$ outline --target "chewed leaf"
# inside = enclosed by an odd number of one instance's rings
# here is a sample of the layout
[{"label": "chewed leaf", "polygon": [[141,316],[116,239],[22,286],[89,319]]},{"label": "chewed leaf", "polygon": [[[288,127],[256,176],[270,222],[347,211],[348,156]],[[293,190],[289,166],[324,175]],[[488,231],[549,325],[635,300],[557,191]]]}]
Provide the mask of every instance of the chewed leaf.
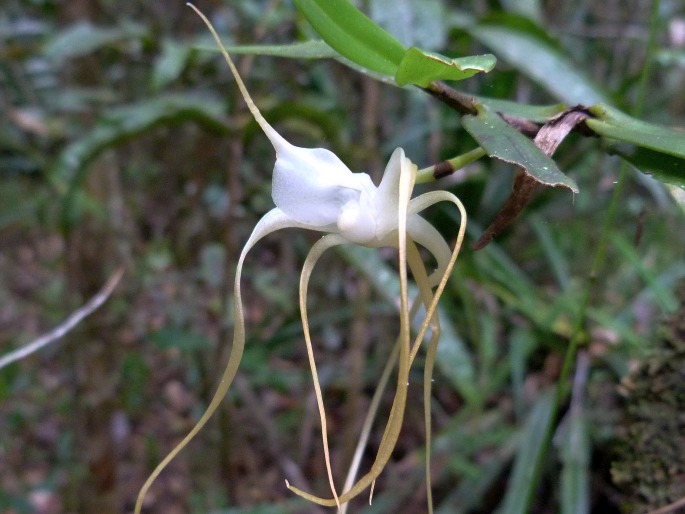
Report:
[{"label": "chewed leaf", "polygon": [[481,109],[477,116],[465,116],[463,120],[463,126],[486,151],[488,155],[517,165],[523,168],[527,174],[542,184],[550,186],[564,186],[578,193],[578,188],[574,180],[564,174],[558,167],[552,158],[546,155],[528,138],[504,121],[498,114],[486,109]]},{"label": "chewed leaf", "polygon": [[422,87],[426,87],[435,80],[462,80],[470,77],[480,72],[489,72],[494,68],[496,61],[495,56],[491,54],[453,58],[446,57],[437,53],[427,51],[412,47],[406,51],[395,76],[396,83],[401,86],[408,84],[414,84]]}]

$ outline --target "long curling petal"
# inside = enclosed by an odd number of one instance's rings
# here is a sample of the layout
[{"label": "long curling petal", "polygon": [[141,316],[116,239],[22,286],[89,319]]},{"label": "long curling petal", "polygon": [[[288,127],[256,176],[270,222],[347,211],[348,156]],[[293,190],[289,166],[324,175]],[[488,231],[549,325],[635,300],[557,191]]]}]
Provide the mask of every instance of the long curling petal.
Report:
[{"label": "long curling petal", "polygon": [[238,261],[234,284],[235,303],[234,308],[234,335],[229,359],[216,391],[205,412],[188,434],[184,438],[158,465],[149,476],[141,489],[137,498],[134,513],[140,514],[144,498],[155,480],[164,469],[197,434],[203,427],[217,409],[228,390],[235,376],[243,355],[245,340],[244,315],[243,310],[240,284],[243,265],[248,252],[259,240],[273,232],[284,228],[295,227],[302,227],[302,225],[289,219],[283,212],[276,208],[270,211],[258,222],[243,249]]},{"label": "long curling petal", "polygon": [[309,327],[307,309],[307,295],[309,280],[316,264],[323,253],[334,246],[347,243],[346,239],[337,234],[329,234],[320,240],[313,246],[304,262],[299,285],[300,308],[305,340],[320,417],[323,447],[327,472],[332,493],[339,510],[340,504],[334,482],[329,450],[325,409],[316,364],[314,357]]}]

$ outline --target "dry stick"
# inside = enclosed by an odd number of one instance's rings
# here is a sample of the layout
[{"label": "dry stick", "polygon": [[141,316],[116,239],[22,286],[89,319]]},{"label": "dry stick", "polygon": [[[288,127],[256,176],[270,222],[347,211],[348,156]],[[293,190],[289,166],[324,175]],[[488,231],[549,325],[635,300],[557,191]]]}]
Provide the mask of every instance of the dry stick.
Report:
[{"label": "dry stick", "polygon": [[0,359],[0,369],[33,353],[53,342],[63,337],[79,324],[83,319],[91,314],[105,302],[115,289],[124,274],[124,268],[119,268],[112,276],[96,295],[95,295],[85,304],[74,312],[61,324],[49,332],[20,348],[7,354]]},{"label": "dry stick", "polygon": [[648,512],[647,514],[668,514],[673,512],[677,509],[681,507],[685,506],[685,497],[684,497],[670,504],[660,508]]}]

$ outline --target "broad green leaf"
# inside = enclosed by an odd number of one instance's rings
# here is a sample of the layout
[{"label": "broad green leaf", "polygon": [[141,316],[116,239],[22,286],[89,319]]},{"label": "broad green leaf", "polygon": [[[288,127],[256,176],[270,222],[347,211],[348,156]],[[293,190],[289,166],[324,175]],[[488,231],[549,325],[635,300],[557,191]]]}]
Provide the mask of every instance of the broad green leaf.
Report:
[{"label": "broad green leaf", "polygon": [[521,166],[529,175],[541,183],[551,186],[564,186],[575,192],[579,192],[574,180],[568,177],[560,171],[553,159],[546,155],[528,138],[509,125],[497,114],[486,108],[481,108],[477,116],[468,115],[463,118],[463,126],[490,156]]},{"label": "broad green leaf", "polygon": [[537,82],[556,98],[570,105],[591,105],[602,102],[609,103],[608,98],[599,86],[595,85],[585,73],[579,69],[562,50],[551,44],[548,37],[542,37],[540,29],[532,30],[532,23],[528,20],[524,23],[506,23],[511,19],[515,21],[514,17],[510,16],[491,23],[473,24],[465,24],[461,27],[486,46],[501,59],[508,62],[517,69]]},{"label": "broad green leaf", "polygon": [[685,130],[677,130],[653,124],[633,118],[614,108],[604,105],[595,105],[589,109],[590,113],[596,117],[586,120],[587,126],[600,135],[613,139],[626,142],[684,159],[685,159]]},{"label": "broad green leaf", "polygon": [[652,176],[662,182],[685,188],[685,159],[680,158],[643,147],[632,145],[622,144],[609,147],[609,152],[618,155],[641,171]]},{"label": "broad green leaf", "polygon": [[497,59],[491,54],[458,58],[449,58],[436,53],[425,51],[412,47],[406,51],[395,76],[396,81],[398,85],[415,84],[425,88],[434,80],[462,80],[470,77],[479,72],[488,72],[493,69]]},{"label": "broad green leaf", "polygon": [[297,7],[325,42],[342,55],[354,62],[373,71],[388,75],[394,75],[405,53],[405,49],[401,43],[391,35],[377,25],[359,10],[346,0],[294,0]]},{"label": "broad green leaf", "polygon": [[63,60],[87,55],[103,47],[109,46],[131,38],[139,38],[146,34],[146,28],[141,25],[129,23],[113,28],[97,27],[88,22],[80,22],[59,33],[53,39],[46,42],[44,54],[50,59]]},{"label": "broad green leaf", "polygon": [[505,497],[499,510],[499,514],[528,514],[530,498],[537,487],[535,463],[539,461],[541,452],[544,451],[545,435],[548,431],[553,420],[554,390],[549,390],[541,395],[537,400],[520,434],[517,454],[511,476],[508,483]]}]

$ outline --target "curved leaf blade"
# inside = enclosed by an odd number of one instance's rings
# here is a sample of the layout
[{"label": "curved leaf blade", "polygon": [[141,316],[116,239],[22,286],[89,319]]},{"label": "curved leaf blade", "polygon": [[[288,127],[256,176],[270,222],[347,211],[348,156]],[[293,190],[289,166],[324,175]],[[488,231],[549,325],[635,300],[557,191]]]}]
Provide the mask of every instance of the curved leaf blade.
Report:
[{"label": "curved leaf blade", "polygon": [[646,174],[650,175],[662,182],[676,186],[685,189],[685,160],[671,155],[659,152],[643,147],[631,145],[617,145],[609,148],[609,152],[617,155],[634,166],[639,170]]},{"label": "curved leaf blade", "polygon": [[59,193],[63,195],[61,219],[61,225],[66,231],[76,220],[80,207],[75,200],[88,173],[90,164],[105,150],[116,147],[158,126],[178,124],[188,121],[194,121],[210,131],[222,134],[229,133],[230,128],[221,115],[223,104],[214,100],[175,95],[167,95],[148,101],[133,104],[111,111],[108,116],[100,120],[88,134],[67,146],[60,154],[48,173],[48,179]]},{"label": "curved leaf blade", "polygon": [[343,56],[360,65],[373,71],[394,76],[405,53],[405,48],[397,39],[377,25],[359,10],[346,0],[294,0],[297,7],[324,41]]},{"label": "curved leaf blade", "polygon": [[554,391],[548,390],[539,396],[522,429],[519,436],[518,449],[514,465],[505,496],[499,509],[500,514],[526,514],[530,508],[530,502],[537,484],[535,477],[536,470],[534,463],[539,461],[541,453],[545,451],[545,438],[541,436],[547,432],[554,421]]},{"label": "curved leaf blade", "polygon": [[672,129],[636,119],[616,109],[604,104],[599,104],[588,109],[595,117],[586,120],[586,124],[599,135],[613,139],[630,143],[662,153],[685,159],[685,131]]},{"label": "curved leaf blade", "polygon": [[146,35],[146,29],[141,25],[129,23],[113,28],[96,26],[88,22],[79,22],[65,29],[46,42],[44,52],[47,58],[59,61],[86,56],[104,47],[108,47],[130,39],[138,39]]},{"label": "curved leaf blade", "polygon": [[462,80],[470,77],[480,72],[489,72],[494,68],[496,61],[495,56],[491,54],[453,58],[446,57],[437,53],[421,50],[413,46],[407,50],[394,77],[398,85],[414,84],[422,87],[426,87],[435,80]]}]

